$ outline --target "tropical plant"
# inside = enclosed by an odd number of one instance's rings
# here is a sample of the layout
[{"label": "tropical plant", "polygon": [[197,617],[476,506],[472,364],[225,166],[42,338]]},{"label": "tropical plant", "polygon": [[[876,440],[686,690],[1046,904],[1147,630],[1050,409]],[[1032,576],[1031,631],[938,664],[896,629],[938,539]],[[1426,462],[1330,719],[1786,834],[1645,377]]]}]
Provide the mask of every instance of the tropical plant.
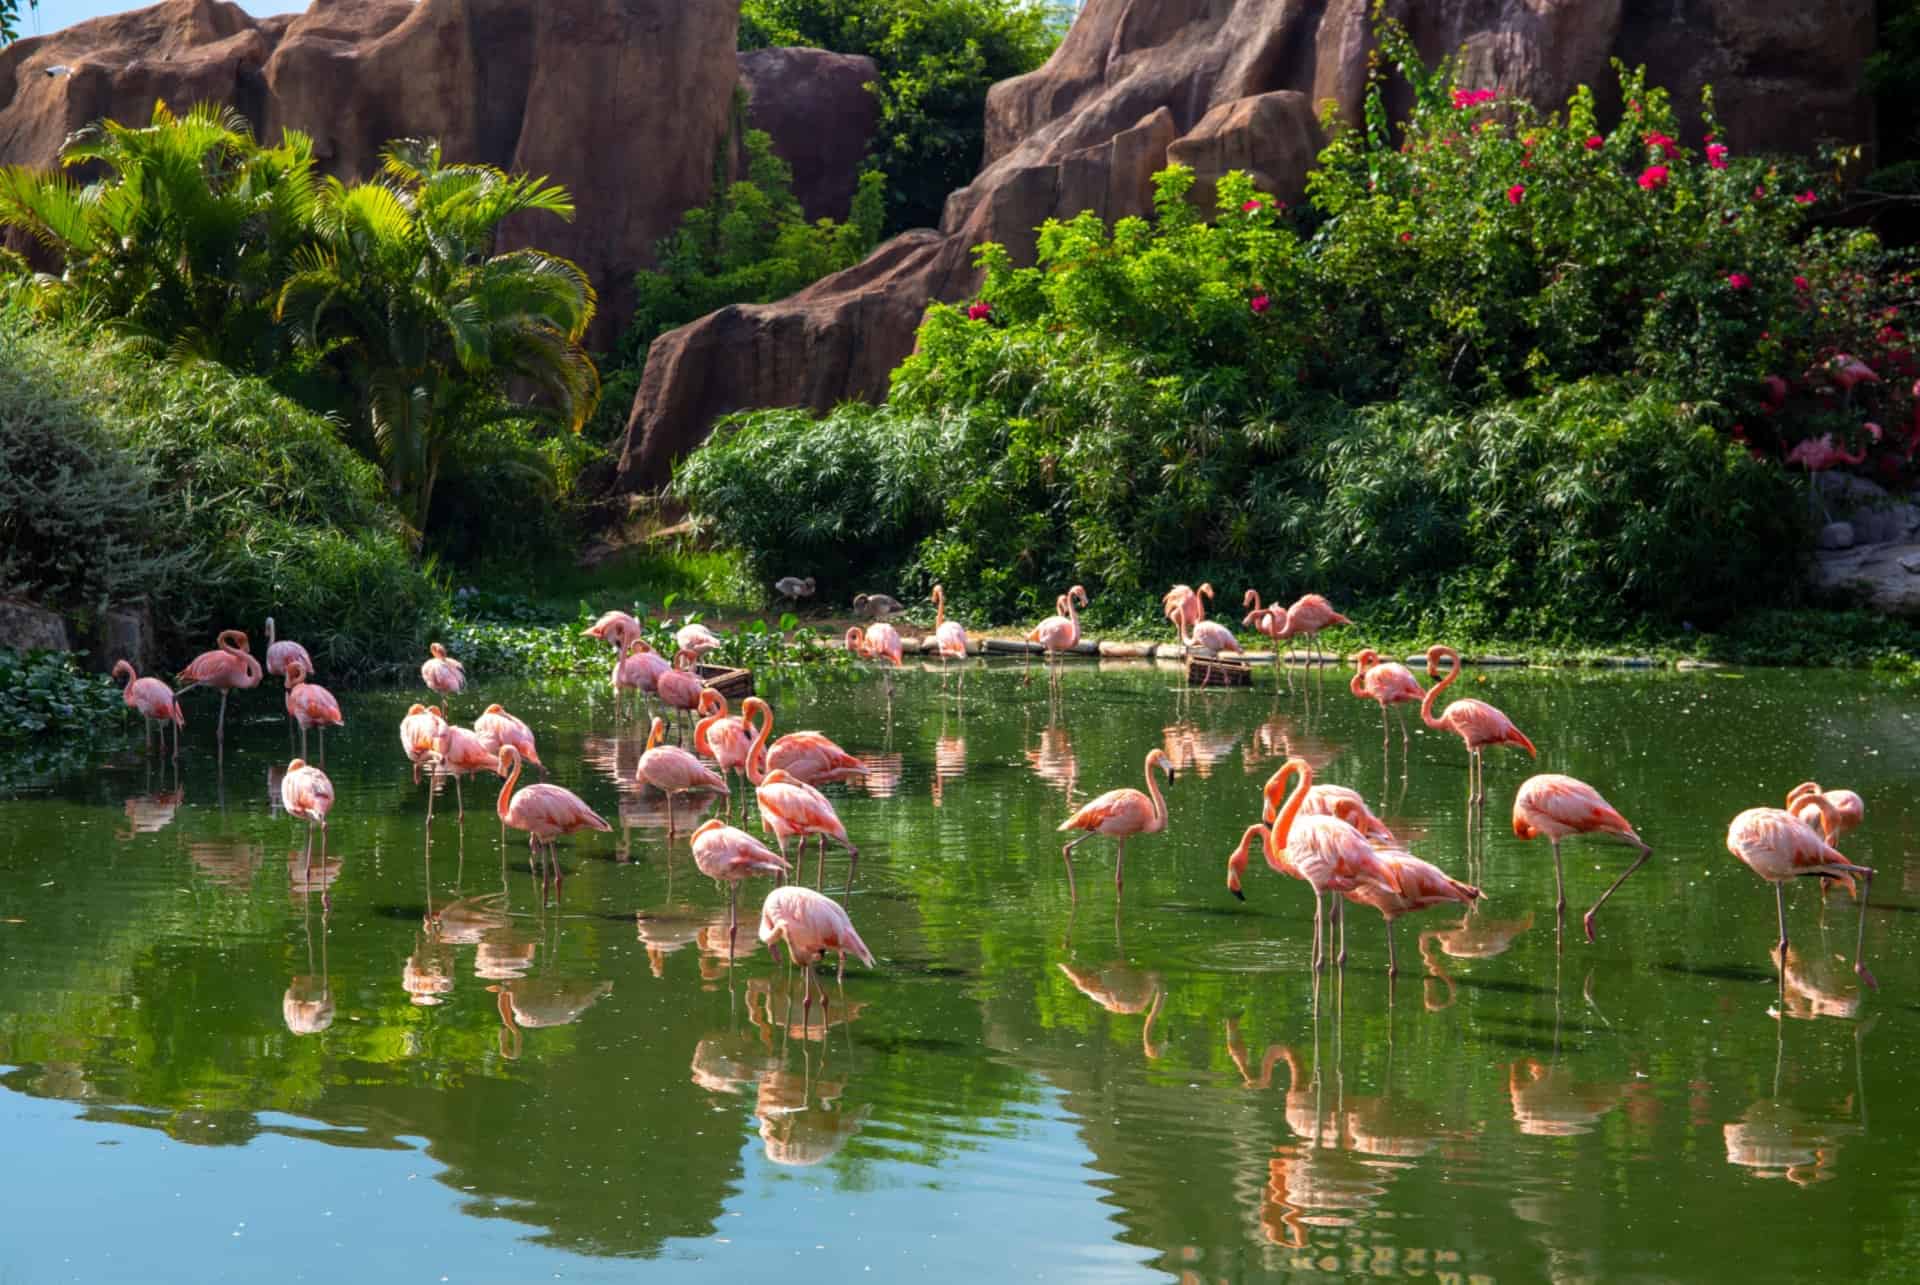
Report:
[{"label": "tropical plant", "polygon": [[97,738],[105,727],[118,727],[120,720],[114,717],[121,700],[112,682],[103,675],[80,673],[72,653],[0,649],[0,744],[44,734],[85,741]]},{"label": "tropical plant", "polygon": [[[352,388],[362,411],[363,448],[384,465],[388,487],[416,532],[426,526],[437,478],[457,435],[482,432],[502,418],[547,414],[575,433],[594,410],[599,388],[598,371],[580,343],[597,304],[594,290],[577,265],[532,248],[498,251],[501,224],[517,214],[542,213],[571,218],[573,202],[559,185],[481,165],[448,163],[435,140],[397,140],[383,154],[383,180],[349,186],[330,179],[319,192],[314,217],[319,243],[300,250],[275,303],[275,317],[291,324],[302,346],[325,359]],[[521,380],[540,389],[551,408],[513,403]]]}]

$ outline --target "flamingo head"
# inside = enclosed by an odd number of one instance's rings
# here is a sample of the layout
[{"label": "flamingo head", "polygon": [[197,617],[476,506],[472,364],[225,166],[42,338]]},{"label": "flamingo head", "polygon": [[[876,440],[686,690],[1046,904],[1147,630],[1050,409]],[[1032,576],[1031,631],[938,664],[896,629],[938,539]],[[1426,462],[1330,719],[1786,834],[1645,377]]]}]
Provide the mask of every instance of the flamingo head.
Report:
[{"label": "flamingo head", "polygon": [[427,708],[423,705],[416,702],[410,706],[406,716],[412,717],[427,713]]},{"label": "flamingo head", "polygon": [[130,663],[124,659],[116,661],[111,672],[113,679],[120,679],[123,671],[125,672],[125,683],[130,684],[136,679],[136,672]]},{"label": "flamingo head", "polygon": [[1426,670],[1428,679],[1438,678],[1439,672],[1439,660],[1443,657],[1451,658],[1456,667],[1459,663],[1459,653],[1454,649],[1438,643],[1428,648],[1426,654]]},{"label": "flamingo head", "polygon": [[1246,900],[1241,885],[1241,879],[1249,860],[1252,843],[1258,838],[1264,843],[1270,832],[1265,824],[1254,824],[1247,827],[1238,845],[1229,858],[1227,882],[1228,889],[1237,900]]},{"label": "flamingo head", "polygon": [[742,717],[749,717],[755,713],[765,713],[770,717],[771,711],[766,702],[757,696],[749,696],[742,702]]},{"label": "flamingo head", "polygon": [[863,632],[858,627],[849,627],[845,636],[845,645],[847,650],[859,654],[863,654],[865,649],[865,641]]},{"label": "flamingo head", "polygon": [[1209,583],[1203,583],[1196,591],[1197,595],[1205,598],[1211,601],[1215,596],[1215,592],[1213,586]]},{"label": "flamingo head", "polygon": [[436,642],[431,644],[429,649],[432,656],[437,659],[444,659],[448,655],[443,644]]},{"label": "flamingo head", "polygon": [[1068,591],[1068,598],[1076,600],[1079,606],[1083,608],[1088,605],[1088,595],[1083,586],[1076,584]]},{"label": "flamingo head", "polygon": [[703,688],[699,695],[697,705],[698,711],[702,714],[716,713],[723,717],[727,714],[727,702],[725,696],[711,688]]},{"label": "flamingo head", "polygon": [[649,735],[645,745],[645,750],[649,751],[657,747],[663,739],[665,728],[665,722],[656,715],[651,722]]},{"label": "flamingo head", "polygon": [[289,773],[303,769],[307,766],[303,758],[295,758],[288,763],[286,771]]},{"label": "flamingo head", "polygon": [[306,677],[305,667],[297,660],[291,660],[285,665],[283,675],[285,687],[289,689],[305,681]]},{"label": "flamingo head", "polygon": [[1363,673],[1373,665],[1379,663],[1381,658],[1376,650],[1371,648],[1364,648],[1348,658],[1355,663],[1359,672]]},{"label": "flamingo head", "polygon": [[233,629],[221,631],[217,640],[220,644],[232,647],[242,652],[250,652],[250,644],[248,636],[244,631]]},{"label": "flamingo head", "polygon": [[1170,783],[1176,778],[1176,773],[1173,763],[1163,750],[1156,749],[1149,752],[1147,756],[1147,767],[1158,766],[1163,772]]},{"label": "flamingo head", "polygon": [[424,712],[431,714],[437,719],[444,720],[444,715],[440,707],[436,706],[428,706]]},{"label": "flamingo head", "polygon": [[938,605],[944,605],[945,597],[942,585],[936,584],[932,589],[929,599]]},{"label": "flamingo head", "polygon": [[492,703],[487,706],[484,712],[485,715],[500,715],[505,712],[503,706],[497,703]]},{"label": "flamingo head", "polygon": [[510,775],[513,770],[518,768],[521,761],[520,754],[514,745],[502,745],[497,755],[500,766],[500,775],[505,776]]},{"label": "flamingo head", "polygon": [[634,638],[627,647],[627,656],[650,652],[653,650],[650,644],[643,638]]}]

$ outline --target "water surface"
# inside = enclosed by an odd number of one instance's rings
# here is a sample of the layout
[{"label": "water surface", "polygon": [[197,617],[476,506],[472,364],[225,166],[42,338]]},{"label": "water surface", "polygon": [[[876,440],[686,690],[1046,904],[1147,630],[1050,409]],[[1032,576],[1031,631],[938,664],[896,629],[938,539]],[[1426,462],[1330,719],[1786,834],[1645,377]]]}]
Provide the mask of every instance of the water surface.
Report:
[{"label": "water surface", "polygon": [[[0,1168],[0,1280],[761,1279],[776,1271],[960,1278],[1231,1280],[1318,1273],[1453,1279],[1794,1279],[1899,1274],[1920,1244],[1920,1133],[1906,1088],[1917,1056],[1915,690],[1862,674],[1470,671],[1459,687],[1501,706],[1541,747],[1539,766],[1595,782],[1656,848],[1582,941],[1576,917],[1625,864],[1627,849],[1577,839],[1566,848],[1573,919],[1557,949],[1548,851],[1513,838],[1506,808],[1532,765],[1514,750],[1490,753],[1485,814],[1468,811],[1459,741],[1427,731],[1383,754],[1379,714],[1331,676],[1292,691],[1185,692],[1171,669],[1069,668],[1059,705],[1014,669],[975,670],[957,700],[935,671],[904,673],[889,705],[878,684],[762,683],[785,728],[817,726],[877,765],[865,788],[829,790],[863,855],[848,906],[881,967],[850,969],[826,1030],[750,934],[763,884],[744,895],[741,958],[728,965],[724,895],[698,876],[656,797],[630,785],[642,729],[617,729],[599,692],[481,684],[459,716],[497,698],[534,724],[551,772],[619,826],[563,844],[564,890],[548,904],[483,788],[437,797],[432,838],[394,730],[413,693],[351,693],[325,762],[339,793],[324,867],[304,873],[304,828],[277,811],[277,779],[290,752],[276,694],[237,695],[223,762],[211,753],[212,706],[189,695],[189,750],[177,770],[137,749],[0,801],[0,1121],[13,1163]],[[1254,865],[1244,906],[1225,893],[1224,863],[1267,775],[1290,753],[1365,794],[1417,852],[1487,889],[1483,910],[1402,920],[1400,980],[1388,985],[1379,917],[1355,907],[1343,986],[1312,982],[1310,894]],[[1773,895],[1724,851],[1726,821],[1809,777],[1865,796],[1868,822],[1842,846],[1878,871],[1866,942],[1882,991],[1861,996],[1848,968],[1854,904],[1795,889],[1785,1019],[1776,1021]],[[1070,904],[1054,826],[1093,793],[1131,783],[1154,746],[1178,764],[1168,832],[1132,843],[1117,917],[1107,840],[1079,849],[1079,904]]]}]

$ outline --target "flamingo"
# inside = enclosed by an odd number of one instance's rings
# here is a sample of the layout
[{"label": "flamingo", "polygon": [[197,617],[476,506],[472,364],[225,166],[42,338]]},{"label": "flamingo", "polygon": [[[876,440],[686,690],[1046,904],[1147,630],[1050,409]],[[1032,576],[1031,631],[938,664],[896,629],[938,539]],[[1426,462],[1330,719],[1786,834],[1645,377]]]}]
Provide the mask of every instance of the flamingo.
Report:
[{"label": "flamingo", "polygon": [[757,786],[769,770],[783,770],[796,780],[811,785],[833,783],[868,774],[868,765],[818,731],[804,730],[784,735],[769,747],[767,742],[773,723],[772,709],[756,698],[751,698],[764,714],[750,750],[745,770],[750,782]]},{"label": "flamingo", "polygon": [[478,735],[456,725],[445,724],[433,743],[433,757],[440,769],[455,779],[458,820],[464,820],[464,804],[461,777],[485,771],[506,775],[496,752]]},{"label": "flamingo", "polygon": [[[1858,876],[1867,882],[1861,901],[1854,969],[1868,987],[1877,988],[1877,983],[1863,963],[1864,927],[1874,870],[1851,863],[1808,824],[1784,809],[1752,808],[1737,815],[1728,828],[1727,849],[1757,875],[1775,886],[1780,936],[1777,947],[1784,959],[1789,945],[1785,914],[1784,885],[1793,878],[1813,876],[1847,877]],[[1830,835],[1836,824],[1835,810],[1822,794],[1806,794],[1802,802],[1818,810]]]},{"label": "flamingo", "polygon": [[464,687],[466,679],[462,663],[448,656],[445,647],[436,641],[430,647],[430,658],[422,664],[420,671],[425,685],[434,692],[447,696],[460,693]]},{"label": "flamingo", "polygon": [[746,766],[754,744],[753,718],[757,710],[770,718],[770,711],[763,700],[749,696],[743,704],[741,716],[729,716],[727,699],[720,693],[710,688],[702,692],[699,709],[704,716],[694,729],[694,744],[697,751],[714,759],[724,778],[737,770],[746,778]]},{"label": "flamingo", "polygon": [[1153,775],[1156,766],[1165,772],[1170,783],[1174,778],[1174,767],[1164,750],[1156,748],[1146,753],[1143,768],[1148,794],[1126,787],[1111,790],[1091,800],[1056,828],[1057,832],[1080,830],[1088,832],[1063,846],[1062,853],[1069,877],[1070,899],[1077,900],[1071,855],[1074,848],[1098,834],[1114,837],[1117,842],[1115,877],[1116,905],[1123,886],[1124,844],[1132,835],[1157,833],[1165,829],[1168,819],[1167,809]]},{"label": "flamingo", "polygon": [[703,657],[706,652],[722,645],[723,640],[712,632],[706,625],[697,622],[683,625],[675,635],[676,646],[681,650],[693,653],[696,659]]},{"label": "flamingo", "polygon": [[728,919],[729,963],[734,957],[733,947],[737,934],[737,899],[740,882],[754,875],[763,873],[782,880],[791,870],[787,860],[747,833],[715,818],[702,823],[693,833],[690,842],[695,865],[705,876],[727,882],[729,890],[729,914]]},{"label": "flamingo", "polygon": [[[1080,630],[1077,615],[1074,609],[1076,600],[1084,608],[1088,600],[1083,586],[1075,585],[1056,601],[1057,614],[1044,620],[1026,635],[1026,641],[1040,643],[1046,653],[1050,667],[1049,682],[1058,682],[1057,662],[1060,654],[1074,650],[1079,642]],[[1026,681],[1031,682],[1030,667]]]},{"label": "flamingo", "polygon": [[545,768],[538,754],[534,736],[527,724],[507,711],[498,703],[488,704],[482,715],[473,723],[473,731],[490,753],[496,754],[501,746],[511,743],[518,749],[523,759],[539,768],[544,778]]},{"label": "flamingo", "polygon": [[[814,964],[830,950],[839,956],[839,978],[843,983],[845,959],[849,952],[870,968],[875,966],[873,955],[861,939],[843,907],[823,894],[797,884],[773,889],[763,904],[758,936],[777,960],[779,946],[784,945],[792,962],[800,964],[804,969],[803,1000],[803,1022],[809,1021]],[[824,1013],[827,1000],[823,986],[821,992]]]},{"label": "flamingo", "polygon": [[221,706],[216,731],[216,742],[224,744],[224,716],[230,691],[236,688],[249,689],[259,685],[264,673],[258,661],[249,654],[247,634],[238,630],[224,630],[216,638],[218,650],[200,653],[176,678],[190,681],[173,692],[176,698],[197,686],[211,687],[221,690]]},{"label": "flamingo", "polygon": [[[1346,822],[1371,843],[1378,845],[1397,845],[1398,841],[1387,826],[1369,808],[1361,794],[1348,787],[1330,784],[1314,784],[1305,793],[1300,815],[1330,817]],[[1276,821],[1284,800],[1288,774],[1284,764],[1263,786],[1263,821],[1270,826]]]},{"label": "flamingo", "polygon": [[[308,838],[306,852],[306,870],[311,873],[313,828],[317,824],[323,833],[323,865],[324,863],[324,837],[328,815],[335,801],[335,791],[330,779],[320,768],[308,765],[303,759],[295,758],[289,762],[280,784],[281,806],[290,816],[308,821]],[[323,887],[323,907],[329,907],[328,895]]]},{"label": "flamingo", "polygon": [[831,839],[848,851],[850,861],[847,884],[849,891],[857,867],[858,849],[851,843],[846,830],[829,800],[815,788],[782,769],[774,769],[754,784],[763,830],[774,835],[784,858],[788,837],[799,837],[802,850],[808,835],[819,835],[819,862],[816,875],[818,881],[824,882],[824,856],[827,839]]},{"label": "flamingo", "polygon": [[959,623],[945,619],[945,597],[943,587],[936,583],[930,596],[936,607],[936,625],[934,634],[937,650],[942,662],[943,676],[949,660],[958,660],[962,662],[962,683],[964,683],[964,665],[968,652],[968,641],[966,631]]},{"label": "flamingo", "polygon": [[698,791],[731,794],[726,779],[705,765],[693,754],[682,748],[661,745],[665,729],[665,721],[656,716],[652,721],[646,746],[639,760],[636,781],[652,785],[667,794],[668,838],[674,834],[673,799],[676,794]]},{"label": "flamingo", "polygon": [[659,677],[674,667],[656,652],[644,639],[635,638],[626,645],[625,654],[616,659],[611,680],[615,695],[616,719],[619,711],[620,694],[622,690],[637,690],[643,697],[656,692]]},{"label": "flamingo", "polygon": [[[1356,671],[1350,683],[1350,690],[1355,697],[1374,700],[1380,704],[1383,720],[1383,744],[1390,744],[1390,728],[1387,717],[1388,705],[1421,701],[1424,693],[1417,679],[1405,666],[1394,662],[1382,662],[1375,649],[1365,648],[1354,656]],[[1402,712],[1403,746],[1410,743],[1405,717]]]},{"label": "flamingo", "polygon": [[[1313,768],[1307,760],[1293,756],[1280,768],[1279,778],[1295,777],[1294,787],[1272,827],[1249,826],[1228,863],[1228,889],[1244,901],[1241,880],[1252,840],[1264,832],[1263,856],[1272,869],[1307,881],[1316,891],[1314,969],[1323,967],[1324,944],[1331,945],[1330,930],[1324,926],[1323,894],[1351,892],[1362,881],[1378,883],[1398,894],[1395,872],[1352,825],[1335,817],[1300,815],[1313,781]],[[1331,904],[1336,927],[1344,924],[1338,899]],[[1344,967],[1345,955],[1342,926],[1342,947],[1336,963]]]},{"label": "flamingo", "polygon": [[905,609],[903,604],[886,594],[869,594],[863,593],[855,596],[852,606],[856,614],[864,615],[870,619],[882,620],[891,615],[902,613]]},{"label": "flamingo", "polygon": [[419,767],[431,754],[433,745],[447,725],[439,708],[414,703],[400,722],[400,737],[403,750],[413,767],[413,778],[416,785],[419,780]]},{"label": "flamingo", "polygon": [[[903,665],[903,642],[897,628],[881,619],[869,625],[866,631],[865,646],[862,653],[867,659],[890,663],[895,670]],[[886,690],[890,698],[893,690],[893,677],[891,671],[886,671]]]},{"label": "flamingo", "polygon": [[179,730],[184,726],[184,714],[172,689],[161,680],[151,677],[139,677],[131,663],[122,658],[113,665],[112,678],[120,679],[124,670],[123,700],[128,707],[135,709],[142,715],[148,747],[152,744],[154,724],[160,724],[161,749],[165,749],[166,724],[171,723],[175,726],[173,757],[177,759]]},{"label": "flamingo", "polygon": [[1285,610],[1277,606],[1262,607],[1259,591],[1249,588],[1243,594],[1243,606],[1250,607],[1243,619],[1243,626],[1255,629],[1269,638],[1274,643],[1274,667],[1277,676],[1281,671],[1281,649],[1278,644],[1289,637],[1289,623]]},{"label": "flamingo", "polygon": [[1393,873],[1392,885],[1365,880],[1343,894],[1347,900],[1376,908],[1386,921],[1390,978],[1398,975],[1393,929],[1394,921],[1402,915],[1446,904],[1472,905],[1482,896],[1480,889],[1453,879],[1436,866],[1403,850],[1376,850],[1377,854]]},{"label": "flamingo", "polygon": [[813,596],[816,589],[816,583],[813,577],[802,578],[786,576],[774,582],[773,588],[792,605],[796,605],[800,599]]},{"label": "flamingo", "polygon": [[[1285,611],[1287,623],[1285,631],[1275,636],[1286,638],[1305,638],[1308,642],[1310,662],[1317,665],[1321,659],[1315,636],[1324,629],[1333,625],[1348,625],[1352,623],[1347,617],[1335,610],[1324,596],[1314,593],[1309,593],[1300,597]],[[1274,606],[1271,611],[1280,610]]]},{"label": "flamingo", "polygon": [[1230,651],[1238,653],[1242,650],[1230,629],[1215,620],[1201,620],[1189,629],[1188,642],[1189,649],[1198,648],[1218,654]]},{"label": "flamingo", "polygon": [[1462,669],[1458,651],[1450,647],[1435,645],[1427,651],[1427,674],[1430,681],[1438,677],[1437,660],[1443,656],[1451,660],[1451,668],[1446,677],[1427,690],[1421,704],[1421,718],[1427,726],[1460,735],[1470,755],[1469,803],[1485,800],[1482,753],[1486,747],[1503,744],[1519,746],[1537,759],[1537,751],[1531,741],[1500,711],[1487,703],[1469,697],[1456,700],[1438,717],[1431,712],[1436,697],[1460,677]]},{"label": "flamingo", "polygon": [[557,837],[585,829],[610,832],[611,826],[572,791],[547,783],[536,783],[515,791],[523,768],[520,753],[512,744],[502,746],[499,756],[502,771],[510,771],[497,799],[496,812],[503,824],[529,833],[530,870],[533,866],[533,852],[544,843],[550,858],[549,871],[555,883],[560,880],[555,842]]},{"label": "flamingo", "polygon": [[1549,838],[1555,862],[1557,899],[1557,922],[1563,920],[1566,903],[1559,845],[1561,839],[1575,834],[1610,833],[1639,848],[1639,855],[1623,874],[1614,881],[1582,918],[1587,941],[1595,941],[1593,922],[1599,907],[1651,856],[1651,848],[1637,834],[1629,822],[1591,786],[1567,775],[1539,774],[1525,781],[1516,795],[1512,815],[1513,832],[1524,841],[1544,835]]},{"label": "flamingo", "polygon": [[1164,595],[1162,601],[1163,615],[1175,626],[1179,640],[1183,646],[1192,645],[1190,634],[1194,627],[1206,619],[1206,605],[1214,596],[1214,590],[1209,582],[1196,589],[1184,584],[1177,584]]},{"label": "flamingo", "polygon": [[293,658],[285,667],[285,705],[289,715],[299,724],[301,731],[301,751],[303,758],[307,748],[307,731],[314,726],[320,728],[320,751],[324,757],[324,730],[327,725],[344,726],[344,718],[337,700],[326,688],[306,680],[307,672],[303,662]]},{"label": "flamingo", "polygon": [[[1802,782],[1789,792],[1785,808],[1810,826],[1824,825],[1824,819],[1818,809],[1806,801],[1806,795],[1821,794],[1830,806],[1834,820],[1832,831],[1823,836],[1831,843],[1858,827],[1864,819],[1864,802],[1856,792],[1849,790],[1822,791],[1817,782]],[[1823,898],[1833,881],[1824,878],[1820,884]],[[1857,893],[1857,888],[1850,879],[1843,881],[1852,893]]]},{"label": "flamingo", "polygon": [[631,644],[642,637],[644,630],[640,622],[630,614],[615,609],[604,613],[583,632],[583,636],[605,641],[612,645],[617,659],[626,653]]},{"label": "flamingo", "polygon": [[277,640],[274,617],[266,617],[265,628],[268,644],[266,652],[265,667],[267,675],[284,677],[289,661],[298,661],[310,677],[317,670],[307,649],[298,642]]},{"label": "flamingo", "polygon": [[701,692],[705,689],[705,684],[692,669],[698,658],[695,652],[683,648],[676,654],[674,667],[660,673],[656,680],[655,691],[663,705],[680,712],[683,717],[689,717],[699,706]]}]

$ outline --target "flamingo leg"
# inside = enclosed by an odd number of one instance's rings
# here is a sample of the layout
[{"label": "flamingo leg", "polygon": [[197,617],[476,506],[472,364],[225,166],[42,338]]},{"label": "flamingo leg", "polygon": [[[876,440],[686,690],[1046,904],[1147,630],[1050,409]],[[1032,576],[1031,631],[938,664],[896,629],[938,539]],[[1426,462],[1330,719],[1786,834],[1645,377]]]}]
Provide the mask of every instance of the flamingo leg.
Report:
[{"label": "flamingo leg", "polygon": [[1785,952],[1789,946],[1784,903],[1784,884],[1775,882],[1779,932],[1777,948],[1781,956],[1782,975],[1784,979],[1784,968]]},{"label": "flamingo leg", "polygon": [[1321,891],[1316,887],[1315,895],[1314,945],[1313,960],[1313,969],[1317,975],[1323,964],[1323,909]]},{"label": "flamingo leg", "polygon": [[1549,836],[1555,865],[1556,877],[1556,919],[1557,927],[1563,922],[1566,903],[1561,858],[1558,845],[1559,841],[1556,836]]},{"label": "flamingo leg", "polygon": [[[433,770],[430,763],[427,779],[428,800],[426,818],[426,827],[430,830],[433,815],[434,793],[433,785],[434,777]],[[418,776],[418,763],[415,767],[416,781]],[[504,821],[502,831],[502,841],[504,845]]]},{"label": "flamingo leg", "polygon": [[1345,940],[1345,920],[1344,899],[1336,894],[1333,903],[1333,917],[1338,930],[1339,952],[1336,962],[1337,968],[1343,973],[1347,958],[1347,950]]},{"label": "flamingo leg", "polygon": [[1062,853],[1069,879],[1070,901],[1077,901],[1073,868],[1071,860],[1071,854],[1074,848],[1091,837],[1094,832],[1090,832],[1078,839],[1074,840],[1063,845]]},{"label": "flamingo leg", "polygon": [[224,718],[229,693],[228,689],[222,688],[220,713],[217,724],[216,735],[216,741],[223,744],[224,736]]},{"label": "flamingo leg", "polygon": [[[849,869],[847,882],[845,888],[845,893],[850,894],[858,859],[858,848],[849,843],[845,845],[849,854]],[[842,960],[842,970],[844,967],[844,954]]]},{"label": "flamingo leg", "polygon": [[729,949],[728,962],[730,969],[734,961],[737,933],[737,906],[738,880],[729,880]]},{"label": "flamingo leg", "polygon": [[1860,875],[1864,882],[1860,899],[1860,910],[1856,941],[1856,956],[1853,970],[1870,989],[1877,989],[1877,981],[1863,963],[1865,917],[1871,892],[1871,885],[1874,873],[1870,868],[1856,867],[1848,872]]},{"label": "flamingo leg", "polygon": [[1596,913],[1611,896],[1651,855],[1651,849],[1643,845],[1639,855],[1623,874],[1613,882],[1583,917],[1583,926],[1587,939],[1591,944],[1595,939],[1593,923]]},{"label": "flamingo leg", "polygon": [[667,799],[668,836],[670,840],[675,833],[673,807],[674,793],[668,790]]},{"label": "flamingo leg", "polygon": [[1394,938],[1394,922],[1393,918],[1386,918],[1386,931],[1389,960],[1388,975],[1390,979],[1398,976],[1398,972]]},{"label": "flamingo leg", "polygon": [[454,770],[451,774],[454,780],[456,788],[457,810],[457,821],[464,823],[464,803],[460,772]]},{"label": "flamingo leg", "polygon": [[1117,847],[1115,877],[1116,902],[1122,890],[1123,884],[1124,849],[1125,840],[1123,836],[1118,842]]}]

